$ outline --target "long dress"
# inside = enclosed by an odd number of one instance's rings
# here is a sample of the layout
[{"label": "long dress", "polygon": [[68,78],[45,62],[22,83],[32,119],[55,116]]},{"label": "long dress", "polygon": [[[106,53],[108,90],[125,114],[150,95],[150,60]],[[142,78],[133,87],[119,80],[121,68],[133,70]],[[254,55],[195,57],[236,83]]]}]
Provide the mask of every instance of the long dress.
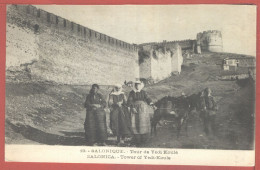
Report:
[{"label": "long dress", "polygon": [[[126,105],[126,99],[124,93],[119,93],[121,94],[110,94],[108,104],[111,110],[110,117],[110,127],[114,135],[116,135],[119,139],[119,137],[123,137],[130,136],[131,134],[131,119],[130,114]],[[121,104],[118,103],[120,102]]]},{"label": "long dress", "polygon": [[137,112],[138,113],[131,112],[132,128],[134,134],[137,135],[142,135],[149,134],[151,129],[151,122],[150,120],[153,114],[153,109],[149,106],[147,105],[151,103],[151,99],[149,98],[144,90],[138,91],[140,92],[132,90],[130,93],[127,101],[130,108],[135,108]]},{"label": "long dress", "polygon": [[[86,99],[85,103],[86,111],[86,117],[84,125],[85,130],[85,134],[87,141],[91,144],[95,143],[96,142],[104,142],[107,138],[106,116],[104,109],[106,105],[106,102],[103,97],[100,93],[95,93],[97,94],[89,94]],[[91,105],[94,104],[98,104],[102,106],[98,108],[95,108]]]}]

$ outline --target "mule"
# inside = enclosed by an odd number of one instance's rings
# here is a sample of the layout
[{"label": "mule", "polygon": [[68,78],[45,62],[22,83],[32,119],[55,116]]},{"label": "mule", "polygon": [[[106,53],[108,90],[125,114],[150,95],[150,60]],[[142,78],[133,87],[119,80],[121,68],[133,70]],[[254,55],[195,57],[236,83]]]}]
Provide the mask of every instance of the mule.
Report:
[{"label": "mule", "polygon": [[185,124],[185,131],[187,136],[188,134],[187,130],[188,128],[188,122],[190,113],[194,110],[198,110],[199,93],[197,94],[193,94],[189,96],[185,97],[181,96],[180,97],[176,97],[168,96],[164,97],[155,103],[155,105],[157,108],[154,113],[154,115],[151,122],[151,135],[155,134],[156,136],[157,132],[156,129],[157,125],[162,118],[173,117],[177,124],[177,137],[181,136],[180,135],[181,129],[184,124]]}]

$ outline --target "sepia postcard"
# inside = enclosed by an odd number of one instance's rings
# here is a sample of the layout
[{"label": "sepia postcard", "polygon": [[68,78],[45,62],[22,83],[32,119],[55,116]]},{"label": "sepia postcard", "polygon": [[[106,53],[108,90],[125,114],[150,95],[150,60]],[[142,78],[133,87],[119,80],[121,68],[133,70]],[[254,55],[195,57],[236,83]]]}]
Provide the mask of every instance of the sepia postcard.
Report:
[{"label": "sepia postcard", "polygon": [[13,4],[7,5],[6,22],[6,70],[5,127],[5,162],[44,162],[77,163],[136,164],[177,165],[242,166],[255,166],[255,116],[256,46],[256,5],[47,5]]}]

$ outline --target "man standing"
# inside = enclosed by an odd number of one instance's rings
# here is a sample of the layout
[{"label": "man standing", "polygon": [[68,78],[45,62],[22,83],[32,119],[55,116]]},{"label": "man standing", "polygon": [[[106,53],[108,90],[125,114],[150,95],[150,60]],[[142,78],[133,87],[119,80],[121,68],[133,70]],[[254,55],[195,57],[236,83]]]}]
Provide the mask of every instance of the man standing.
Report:
[{"label": "man standing", "polygon": [[190,106],[186,95],[183,91],[178,99],[176,104],[177,106],[178,118],[177,123],[178,121],[177,128],[177,137],[181,136],[180,135],[181,130],[182,126],[185,123],[186,124],[185,129],[187,134],[188,123],[190,108]]},{"label": "man standing", "polygon": [[217,107],[214,97],[211,94],[212,92],[210,88],[206,88],[205,91],[205,101],[206,111],[204,115],[204,128],[206,135],[209,135],[209,128],[211,128],[211,130],[214,136],[216,133],[216,126],[215,122]]}]

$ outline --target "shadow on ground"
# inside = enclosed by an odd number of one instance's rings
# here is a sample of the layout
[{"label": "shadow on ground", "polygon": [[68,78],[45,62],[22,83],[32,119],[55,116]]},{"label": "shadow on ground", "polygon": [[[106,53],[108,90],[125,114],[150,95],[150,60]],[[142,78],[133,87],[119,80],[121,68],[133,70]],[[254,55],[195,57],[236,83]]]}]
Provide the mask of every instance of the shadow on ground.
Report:
[{"label": "shadow on ground", "polygon": [[85,133],[83,132],[74,132],[62,131],[58,131],[68,137],[84,137]]},{"label": "shadow on ground", "polygon": [[20,134],[27,139],[43,144],[52,145],[58,145],[77,146],[86,145],[86,143],[83,132],[74,132],[76,133],[62,131],[63,134],[65,134],[65,136],[62,136],[54,134],[47,133],[35,128],[28,125],[16,124],[11,123],[10,121],[6,121],[6,125],[7,123],[14,131],[15,132]]},{"label": "shadow on ground", "polygon": [[[74,132],[62,131],[58,131],[63,134],[64,134],[64,136],[55,134],[47,133],[41,130],[35,128],[28,125],[19,124],[14,124],[7,120],[6,119],[6,123],[15,133],[20,134],[25,138],[32,141],[42,144],[51,145],[55,145],[74,146],[86,146],[87,144],[84,132]],[[110,137],[111,138],[106,141],[107,145],[111,146],[116,145],[116,140],[114,138]]]}]

